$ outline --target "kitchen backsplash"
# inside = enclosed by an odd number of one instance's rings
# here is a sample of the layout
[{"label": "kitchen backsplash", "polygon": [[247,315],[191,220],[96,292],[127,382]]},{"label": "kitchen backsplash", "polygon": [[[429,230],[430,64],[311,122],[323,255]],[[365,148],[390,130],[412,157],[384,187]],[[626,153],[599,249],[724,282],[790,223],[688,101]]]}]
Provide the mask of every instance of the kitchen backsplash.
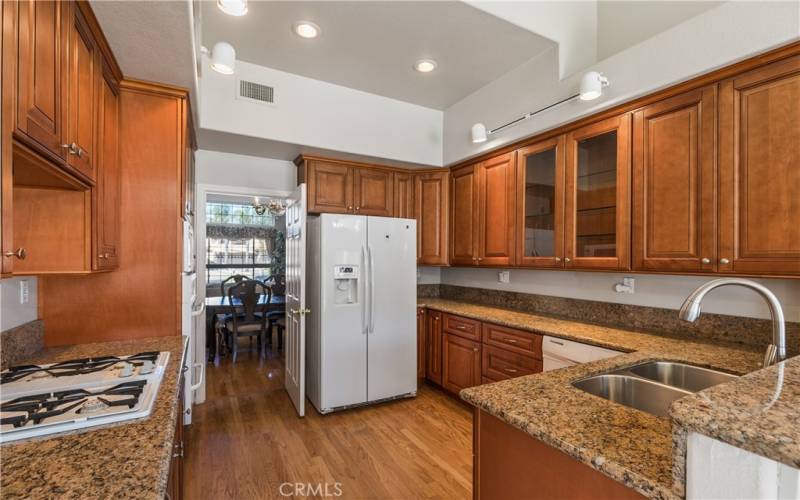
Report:
[{"label": "kitchen backsplash", "polygon": [[[418,297],[433,297],[462,301],[603,325],[656,333],[764,346],[772,341],[772,329],[770,320],[705,313],[694,323],[688,323],[679,319],[677,310],[569,298],[441,284],[437,285],[417,285]],[[788,351],[793,354],[800,353],[800,323],[786,322]]]},{"label": "kitchen backsplash", "polygon": [[43,345],[44,325],[43,320],[35,320],[19,326],[14,327],[0,333],[0,370],[3,370],[20,362],[33,355],[42,349]]}]

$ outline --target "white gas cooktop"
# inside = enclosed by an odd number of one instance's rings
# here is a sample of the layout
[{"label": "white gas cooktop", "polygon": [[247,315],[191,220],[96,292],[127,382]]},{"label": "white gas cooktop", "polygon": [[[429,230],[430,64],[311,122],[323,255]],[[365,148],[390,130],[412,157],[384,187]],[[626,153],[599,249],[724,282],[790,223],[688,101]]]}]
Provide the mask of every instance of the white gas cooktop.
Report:
[{"label": "white gas cooktop", "polygon": [[20,439],[57,433],[145,417],[150,415],[169,357],[170,352],[146,352],[128,356],[108,356],[80,359],[46,365],[24,365],[13,367],[0,373],[0,442],[8,442]]}]

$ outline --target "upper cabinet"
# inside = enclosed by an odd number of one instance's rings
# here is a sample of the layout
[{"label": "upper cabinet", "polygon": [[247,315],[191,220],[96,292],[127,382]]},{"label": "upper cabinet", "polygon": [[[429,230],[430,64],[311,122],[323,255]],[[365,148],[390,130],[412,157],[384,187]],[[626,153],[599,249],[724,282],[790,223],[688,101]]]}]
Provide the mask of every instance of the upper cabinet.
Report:
[{"label": "upper cabinet", "polygon": [[516,231],[517,265],[547,268],[563,268],[564,246],[564,182],[565,138],[563,135],[517,150],[517,218]]},{"label": "upper cabinet", "polygon": [[414,219],[414,192],[415,188],[414,177],[413,173],[395,172],[394,177],[394,217]]},{"label": "upper cabinet", "polygon": [[121,177],[119,157],[119,93],[118,84],[108,70],[104,71],[100,89],[97,122],[98,126],[97,183],[93,193],[93,235],[94,239],[93,252],[93,270],[109,270],[119,266],[119,252]]},{"label": "upper cabinet", "polygon": [[450,213],[450,265],[478,265],[478,245],[479,231],[478,222],[479,218],[478,211],[479,182],[478,180],[480,163],[453,170],[451,174]]},{"label": "upper cabinet", "polygon": [[320,160],[307,160],[298,178],[299,183],[304,177],[307,184],[308,206],[308,212],[315,213],[352,213],[354,208],[353,201],[353,167],[346,164],[337,163]]},{"label": "upper cabinet", "polygon": [[[70,26],[69,17],[71,8],[68,2],[27,0],[14,3],[8,6],[8,11],[16,7],[17,44],[16,133],[26,137],[55,157],[64,158],[68,151],[62,147],[65,126],[66,78],[62,67],[66,65],[67,43]],[[3,27],[13,26],[13,22],[6,21]],[[13,42],[13,38],[4,35],[6,42]],[[13,13],[7,17],[13,19]]]},{"label": "upper cabinet", "polygon": [[718,271],[728,273],[761,274],[800,274],[800,56],[795,56],[759,68],[722,82],[719,91],[719,168],[719,238]]},{"label": "upper cabinet", "polygon": [[448,219],[447,212],[448,208],[449,188],[448,182],[450,176],[448,171],[415,173],[414,201],[415,205],[414,216],[417,222],[417,251],[418,264],[439,266],[448,264]]},{"label": "upper cabinet", "polygon": [[95,122],[97,114],[96,109],[101,81],[100,74],[100,60],[99,49],[83,14],[76,4],[71,4],[70,28],[68,32],[67,83],[67,101],[66,138],[63,145],[67,153],[66,157],[68,165],[85,175],[90,181],[95,179],[94,157],[95,153]]},{"label": "upper cabinet", "polygon": [[496,265],[505,266],[513,264],[516,250],[515,239],[516,157],[516,152],[496,156],[483,162],[478,170],[478,185],[479,189],[478,204],[478,249],[477,260],[480,265]]},{"label": "upper cabinet", "polygon": [[715,198],[716,160],[716,86],[712,85],[652,104],[636,111],[633,116],[633,265],[636,270],[666,271],[708,272],[716,270],[716,209]]},{"label": "upper cabinet", "polygon": [[354,194],[353,201],[355,214],[391,217],[394,211],[394,175],[391,171],[380,169],[354,168]]},{"label": "upper cabinet", "polygon": [[565,259],[565,268],[607,269],[612,270],[629,268],[630,222],[630,114],[623,114],[573,130],[566,135]]}]

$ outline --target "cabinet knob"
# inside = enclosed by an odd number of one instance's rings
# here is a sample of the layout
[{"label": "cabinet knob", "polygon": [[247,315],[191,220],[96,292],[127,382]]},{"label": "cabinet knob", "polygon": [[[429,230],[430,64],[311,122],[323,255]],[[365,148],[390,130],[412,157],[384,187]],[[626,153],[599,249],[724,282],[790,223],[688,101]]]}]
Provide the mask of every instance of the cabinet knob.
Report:
[{"label": "cabinet knob", "polygon": [[110,257],[110,253],[106,252],[98,255],[98,258],[103,259],[107,259]]},{"label": "cabinet knob", "polygon": [[701,261],[702,264],[708,264],[712,261],[708,258],[702,258]]},{"label": "cabinet knob", "polygon": [[479,348],[473,348],[473,352],[478,352],[479,350]]},{"label": "cabinet knob", "polygon": [[67,149],[69,154],[75,155],[79,157],[79,158],[82,157],[83,151],[75,142],[68,144],[62,144],[62,148]]},{"label": "cabinet knob", "polygon": [[721,258],[719,261],[720,264],[726,265],[730,263],[729,259],[725,258]]},{"label": "cabinet knob", "polygon": [[564,260],[565,263],[567,263],[571,262],[571,259],[569,257],[565,257]]},{"label": "cabinet knob", "polygon": [[349,211],[353,210],[353,206],[348,206],[347,209]]},{"label": "cabinet knob", "polygon": [[357,205],[355,208],[355,211],[359,211],[360,209],[359,205],[358,207]]},{"label": "cabinet knob", "polygon": [[15,257],[20,260],[25,260],[27,253],[25,249],[26,248],[20,247],[17,250],[13,251],[8,251],[4,253],[5,257]]},{"label": "cabinet knob", "polygon": [[479,262],[483,260],[483,258],[479,257],[477,259],[478,263]]},{"label": "cabinet knob", "polygon": [[554,259],[556,263],[561,262],[561,258],[560,257],[555,257]]}]

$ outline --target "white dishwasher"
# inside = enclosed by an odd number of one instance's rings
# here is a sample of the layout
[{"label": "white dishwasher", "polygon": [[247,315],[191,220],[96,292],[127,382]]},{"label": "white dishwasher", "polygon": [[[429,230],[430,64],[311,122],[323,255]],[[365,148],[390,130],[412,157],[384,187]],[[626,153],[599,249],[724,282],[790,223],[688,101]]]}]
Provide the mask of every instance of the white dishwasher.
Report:
[{"label": "white dishwasher", "polygon": [[548,371],[583,363],[609,358],[624,353],[605,348],[554,337],[544,336],[543,341],[543,371]]}]

